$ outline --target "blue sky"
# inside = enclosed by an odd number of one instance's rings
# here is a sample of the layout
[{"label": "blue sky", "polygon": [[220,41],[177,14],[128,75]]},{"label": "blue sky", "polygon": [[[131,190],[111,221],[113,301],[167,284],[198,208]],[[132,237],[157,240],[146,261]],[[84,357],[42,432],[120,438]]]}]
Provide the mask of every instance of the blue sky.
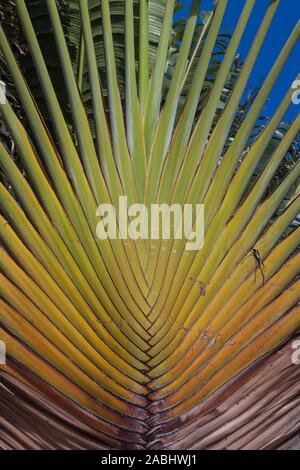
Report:
[{"label": "blue sky", "polygon": [[[281,0],[275,16],[272,23],[262,50],[259,56],[250,80],[251,86],[259,83],[262,78],[266,77],[280,51],[300,17],[300,0]],[[299,40],[284,68],[269,98],[266,108],[265,114],[271,116],[280,102],[289,87],[300,71],[300,40]],[[239,51],[244,59],[245,58],[255,34],[263,17],[270,0],[256,0],[256,4],[240,46]],[[245,3],[245,0],[228,0],[228,5],[223,24],[224,28],[232,32]],[[299,111],[299,107],[292,104],[285,119],[292,120]],[[203,0],[201,10],[210,10],[214,0]],[[192,0],[181,0],[181,3],[186,4],[185,13],[187,13]]]}]

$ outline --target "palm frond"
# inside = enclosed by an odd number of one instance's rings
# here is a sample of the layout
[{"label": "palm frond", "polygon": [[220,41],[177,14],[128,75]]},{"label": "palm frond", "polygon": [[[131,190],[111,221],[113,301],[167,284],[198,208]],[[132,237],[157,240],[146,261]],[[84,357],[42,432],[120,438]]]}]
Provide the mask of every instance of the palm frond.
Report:
[{"label": "palm frond", "polygon": [[[3,427],[0,431],[0,449],[76,449],[201,449],[226,447],[237,449],[296,447],[293,434],[299,430],[297,385],[300,370],[291,364],[291,340],[300,328],[299,289],[299,227],[295,222],[300,211],[299,114],[276,140],[295,90],[290,86],[275,112],[258,132],[262,110],[300,35],[298,22],[260,88],[245,102],[248,81],[280,1],[271,0],[245,61],[239,61],[238,50],[256,0],[247,0],[232,36],[223,36],[222,23],[229,0],[219,0],[213,12],[200,17],[201,0],[193,0],[188,18],[178,26],[173,17],[179,7],[176,1],[66,0],[15,0],[16,12],[28,53],[21,61],[6,30],[0,27],[0,53],[14,88],[21,111],[20,115],[10,94],[0,105],[1,118],[6,132],[0,143],[0,340],[6,343],[7,362],[0,365],[0,404]],[[99,204],[118,206],[120,196],[126,196],[129,204],[205,204],[205,246],[197,251],[185,250],[185,239],[178,237],[179,223],[170,239],[99,239],[96,232]],[[186,239],[197,225],[195,218]],[[125,222],[118,214],[117,226]],[[272,400],[272,417],[268,404]]]}]

